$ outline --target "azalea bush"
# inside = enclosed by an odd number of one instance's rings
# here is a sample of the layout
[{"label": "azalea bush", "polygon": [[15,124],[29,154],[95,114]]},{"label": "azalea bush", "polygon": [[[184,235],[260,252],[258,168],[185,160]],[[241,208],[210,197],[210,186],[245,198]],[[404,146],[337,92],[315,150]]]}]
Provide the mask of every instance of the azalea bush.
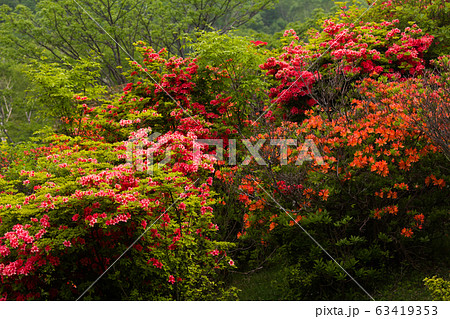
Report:
[{"label": "azalea bush", "polygon": [[329,115],[339,111],[351,102],[351,92],[355,82],[366,77],[377,77],[382,76],[391,79],[399,79],[407,76],[420,75],[425,67],[424,54],[433,41],[433,36],[426,34],[415,24],[402,30],[398,28],[399,20],[394,18],[390,21],[376,22],[372,21],[353,23],[361,15],[364,9],[342,10],[339,19],[327,19],[323,21],[322,30],[310,30],[309,41],[306,43],[299,38],[294,30],[287,30],[284,34],[286,44],[283,48],[283,52],[278,56],[269,58],[261,67],[272,80],[274,84],[270,89],[270,96],[277,105],[287,110],[286,115],[295,120],[302,120],[302,114],[309,109],[316,103],[320,104]]},{"label": "azalea bush", "polygon": [[449,54],[450,34],[449,36],[450,8],[450,2],[447,0],[434,1],[418,0],[389,0],[387,1],[380,1],[376,3],[375,10],[372,11],[370,17],[363,17],[364,20],[373,19],[371,20],[396,18],[399,19],[399,28],[407,28],[414,24],[418,25],[423,31],[432,35],[435,39],[426,54],[426,59],[435,59],[440,56]]},{"label": "azalea bush", "polygon": [[[375,287],[390,268],[399,266],[401,261],[412,263],[421,256],[430,256],[432,245],[446,239],[448,231],[448,203],[442,200],[448,191],[448,172],[442,152],[449,143],[442,134],[448,125],[445,73],[434,74],[433,83],[425,87],[421,78],[426,66],[425,54],[434,38],[421,32],[417,25],[406,28],[403,32],[396,28],[397,20],[382,22],[363,22],[356,26],[347,21],[361,14],[360,10],[342,12],[338,21],[330,19],[325,21],[321,32],[312,32],[310,43],[301,43],[293,30],[286,31],[287,46],[279,57],[271,57],[261,66],[273,83],[270,93],[273,105],[267,108],[268,115],[281,113],[282,118],[288,120],[274,127],[265,117],[255,125],[250,139],[254,145],[258,139],[286,138],[288,145],[294,145],[283,154],[265,145],[259,150],[267,165],[256,164],[227,173],[222,178],[240,190],[239,199],[248,209],[243,215],[241,231],[237,235],[240,239],[261,238],[264,245],[277,245],[286,267],[286,299],[361,298],[360,290],[335,262],[305,234],[300,234],[304,228],[345,269],[365,287]],[[298,163],[298,156],[307,150],[302,143],[309,139],[314,141],[323,157],[319,160],[309,152],[312,162]],[[435,96],[430,106],[435,112],[419,101]],[[290,158],[282,165],[282,156]]]},{"label": "azalea bush", "polygon": [[[448,171],[444,165],[432,165],[432,163],[445,163],[446,159],[439,150],[416,125],[419,116],[406,101],[405,96],[414,95],[421,83],[417,80],[384,83],[368,78],[356,87],[362,98],[353,100],[351,107],[344,115],[329,120],[327,115],[318,107],[316,111],[309,111],[301,125],[294,123],[285,123],[274,135],[294,140],[299,135],[301,143],[310,138],[319,146],[323,159],[322,165],[309,153],[313,160],[297,166],[296,161],[304,146],[292,147],[286,165],[280,165],[280,154],[274,154],[262,149],[262,155],[273,169],[256,165],[249,167],[247,176],[239,181],[241,193],[239,198],[249,211],[243,215],[243,231],[237,235],[243,238],[259,236],[266,242],[281,245],[285,263],[294,264],[288,275],[289,288],[286,298],[349,298],[326,288],[332,283],[336,290],[351,294],[360,289],[343,288],[352,280],[299,229],[298,224],[315,238],[341,265],[366,287],[371,287],[382,278],[384,272],[401,260],[411,261],[430,252],[428,243],[444,240],[448,231],[447,212],[448,204],[441,200],[448,191]],[[268,134],[260,137],[270,138]]]},{"label": "azalea bush", "polygon": [[[146,299],[194,299],[213,298],[205,291],[220,293],[213,278],[217,269],[234,264],[224,253],[229,244],[214,240],[217,225],[213,223],[212,206],[215,202],[210,187],[213,179],[205,177],[213,171],[212,161],[206,156],[201,156],[200,166],[190,167],[198,171],[196,179],[189,179],[183,169],[176,169],[169,165],[161,169],[156,168],[152,177],[117,161],[117,155],[123,153],[123,145],[88,142],[59,135],[56,140],[60,146],[52,148],[46,157],[38,158],[39,171],[21,171],[18,179],[9,181],[2,179],[2,189],[6,190],[2,195],[1,211],[3,236],[1,249],[2,293],[4,298],[13,299],[32,298],[75,299],[101,274],[143,233],[141,240],[137,241],[130,252],[115,264],[103,282],[88,292],[92,298],[119,299],[134,298],[138,295]],[[190,148],[193,142],[191,137],[168,134],[167,147],[176,142],[177,147],[184,143]]]},{"label": "azalea bush", "polygon": [[[234,261],[225,254],[231,244],[216,239],[218,227],[214,222],[213,207],[216,201],[214,192],[211,188],[215,159],[200,149],[194,153],[197,138],[211,134],[203,119],[183,118],[174,115],[181,110],[184,91],[175,96],[181,102],[165,115],[175,116],[174,121],[168,123],[158,111],[166,111],[168,106],[162,88],[170,90],[166,74],[161,74],[159,85],[147,90],[143,97],[140,85],[131,83],[124,89],[124,94],[108,104],[91,108],[88,97],[75,96],[73,104],[78,106],[77,116],[67,121],[69,135],[50,136],[41,150],[34,149],[27,153],[35,163],[33,169],[25,169],[22,162],[11,163],[1,180],[3,190],[0,204],[1,224],[2,283],[1,294],[4,299],[76,299],[87,289],[86,299],[207,299],[228,298],[229,293],[224,291],[217,277],[221,269],[234,266]],[[158,128],[163,134],[155,141],[147,137]],[[163,166],[157,164],[164,158],[170,149],[170,161]],[[108,270],[103,279],[91,289],[87,290],[95,280]],[[155,161],[151,164],[145,155],[150,148]],[[173,70],[171,61],[165,61],[168,68]]]}]

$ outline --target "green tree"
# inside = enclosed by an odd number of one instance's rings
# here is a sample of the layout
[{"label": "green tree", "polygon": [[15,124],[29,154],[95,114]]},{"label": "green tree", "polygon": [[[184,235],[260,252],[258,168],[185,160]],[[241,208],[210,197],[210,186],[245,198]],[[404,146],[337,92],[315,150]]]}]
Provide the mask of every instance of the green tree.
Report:
[{"label": "green tree", "polygon": [[71,63],[65,61],[63,65],[55,63],[48,63],[44,60],[36,60],[27,66],[26,75],[27,73],[30,83],[32,84],[29,90],[29,100],[34,101],[34,104],[40,106],[39,115],[45,119],[50,124],[59,126],[61,119],[72,119],[75,114],[75,109],[76,100],[73,98],[78,95],[84,96],[89,95],[90,99],[98,100],[107,90],[102,86],[96,85],[96,80],[99,76],[100,70],[100,63],[83,59]]},{"label": "green tree", "polygon": [[12,64],[11,61],[4,60],[0,62],[0,138],[11,143],[21,142],[27,140],[34,130],[35,130],[41,125],[37,118],[37,111],[36,104],[31,100],[27,101],[27,90],[29,86],[28,82],[21,70],[23,66]]},{"label": "green tree", "polygon": [[35,0],[1,0],[0,2],[0,6],[3,5],[7,5],[12,8],[14,8],[18,5],[23,5],[28,7],[33,10],[35,9],[37,1]]},{"label": "green tree", "polygon": [[38,2],[35,13],[26,6],[18,5],[14,10],[7,6],[3,6],[0,13],[3,45],[10,49],[9,54],[17,59],[37,57],[45,53],[56,62],[61,62],[65,56],[74,60],[89,57],[99,57],[102,65],[102,80],[109,84],[122,84],[125,80],[118,66],[127,66],[126,59],[136,57],[133,43],[142,40],[156,49],[166,48],[173,54],[183,56],[187,53],[185,36],[196,30],[206,30],[214,27],[224,33],[245,23],[260,11],[270,6],[273,2],[266,0],[221,0],[207,1],[193,0],[185,1],[177,0],[167,1],[147,0],[143,1],[133,0],[118,1],[88,0],[81,0],[76,3],[71,0],[43,0]]},{"label": "green tree", "polygon": [[257,14],[245,27],[254,31],[269,34],[273,34],[279,32],[284,31],[288,24],[297,22],[298,23],[304,22],[313,16],[315,9],[321,9],[325,11],[330,11],[335,3],[331,0],[281,0],[271,9],[265,10]]}]

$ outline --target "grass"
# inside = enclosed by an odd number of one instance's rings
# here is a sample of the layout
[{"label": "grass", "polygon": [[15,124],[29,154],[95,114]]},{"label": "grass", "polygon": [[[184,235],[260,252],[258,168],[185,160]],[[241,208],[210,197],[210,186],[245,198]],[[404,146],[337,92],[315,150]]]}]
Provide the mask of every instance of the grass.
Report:
[{"label": "grass", "polygon": [[[431,294],[423,283],[424,278],[436,275],[449,281],[449,270],[447,264],[443,264],[418,270],[408,267],[403,269],[393,270],[390,276],[386,278],[385,283],[373,292],[370,292],[376,301],[427,301],[432,300]],[[233,273],[231,281],[231,285],[241,290],[238,294],[239,300],[248,301],[259,301],[284,300],[284,294],[283,287],[286,287],[284,280],[285,274],[283,267],[274,265],[249,274]]]},{"label": "grass", "polygon": [[284,277],[283,273],[284,269],[281,267],[271,266],[249,274],[233,273],[232,278],[231,285],[241,290],[238,294],[239,300],[248,301],[282,300],[283,300],[282,281]]},{"label": "grass", "polygon": [[404,271],[395,271],[390,277],[387,284],[386,284],[374,293],[373,297],[377,300],[388,301],[427,301],[432,300],[431,294],[424,284],[423,279],[426,277],[431,277],[435,275],[444,279],[449,280],[449,270],[447,265],[443,264],[441,265],[436,265],[432,267],[425,267],[421,270],[411,269]]},{"label": "grass", "polygon": [[[428,301],[433,299],[431,293],[424,284],[423,278],[436,276],[450,281],[450,254],[446,253],[450,251],[450,240],[445,239],[436,241],[431,246],[431,252],[427,257],[418,258],[410,258],[410,263],[404,263],[400,266],[391,269],[384,279],[377,283],[375,289],[367,287],[368,292],[378,301]],[[289,286],[287,281],[288,275],[286,265],[286,261],[279,252],[267,260],[267,261],[261,269],[244,273],[233,272],[228,283],[241,291],[238,294],[239,300],[253,301],[287,300]],[[366,300],[367,296],[362,293],[349,298],[362,298],[359,300]]]}]

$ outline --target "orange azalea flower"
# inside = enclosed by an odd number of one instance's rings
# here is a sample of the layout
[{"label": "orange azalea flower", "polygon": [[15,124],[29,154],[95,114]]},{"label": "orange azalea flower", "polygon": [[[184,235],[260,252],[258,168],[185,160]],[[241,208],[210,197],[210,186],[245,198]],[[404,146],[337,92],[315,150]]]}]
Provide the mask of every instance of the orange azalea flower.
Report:
[{"label": "orange azalea flower", "polygon": [[446,185],[444,180],[442,179],[438,179],[433,175],[430,176],[433,181],[433,185],[437,186],[442,189]]},{"label": "orange azalea flower", "polygon": [[322,173],[326,174],[330,168],[330,167],[329,163],[324,163],[321,167],[320,166]]},{"label": "orange azalea flower", "polygon": [[395,205],[393,206],[388,206],[385,208],[389,214],[396,215],[397,215],[398,211],[398,207]]},{"label": "orange azalea flower", "polygon": [[439,180],[434,181],[434,185],[435,185],[442,189],[442,188],[446,187],[444,186],[446,185],[444,180],[443,179],[439,179]]},{"label": "orange azalea flower", "polygon": [[313,189],[309,188],[308,189],[304,189],[303,194],[305,197],[309,199],[310,198],[312,197],[310,196],[315,194],[315,191]]},{"label": "orange azalea flower", "polygon": [[375,218],[380,219],[381,219],[382,210],[377,208],[376,210],[375,208],[374,216]]},{"label": "orange azalea flower", "polygon": [[381,198],[385,197],[384,196],[384,192],[382,191],[378,192],[375,192],[375,196],[377,196]]},{"label": "orange azalea flower", "polygon": [[329,191],[328,189],[324,189],[325,190],[321,190],[319,193],[319,196],[321,196],[325,202],[329,196]]},{"label": "orange azalea flower", "polygon": [[400,149],[398,148],[402,148],[404,147],[402,143],[400,142],[396,142],[392,143],[392,148],[396,150]]},{"label": "orange azalea flower", "polygon": [[422,214],[418,214],[414,216],[414,218],[416,221],[417,222],[416,225],[418,228],[418,229],[422,229],[423,227],[424,219],[424,215]]},{"label": "orange azalea flower", "polygon": [[405,190],[409,190],[407,189],[409,188],[407,184],[403,183],[397,184],[398,183],[394,184],[394,188]]},{"label": "orange azalea flower", "polygon": [[402,160],[399,163],[399,168],[403,170],[409,170],[409,169],[411,165],[409,162],[404,162],[406,161]]},{"label": "orange azalea flower", "polygon": [[261,199],[259,200],[255,203],[256,207],[257,208],[261,210],[265,207],[264,206],[265,200]]},{"label": "orange azalea flower", "polygon": [[396,199],[397,197],[397,192],[395,192],[389,191],[387,194],[387,198],[389,198]]},{"label": "orange azalea flower", "polygon": [[410,237],[408,238],[412,237],[413,233],[414,232],[410,229],[412,228],[403,228],[401,232],[402,235],[406,237]]},{"label": "orange azalea flower", "polygon": [[409,156],[416,155],[417,153],[417,149],[413,148],[411,149],[406,149],[405,151],[405,155]]},{"label": "orange azalea flower", "polygon": [[250,185],[247,185],[243,184],[245,185],[240,185],[239,188],[246,191],[250,194],[252,194],[254,192],[254,188]]},{"label": "orange azalea flower", "polygon": [[239,197],[239,201],[240,201],[245,204],[248,204],[250,201],[248,196],[244,194],[240,194]]},{"label": "orange azalea flower", "polygon": [[435,178],[434,177],[434,175],[430,175],[432,176],[428,176],[425,178],[425,182],[426,186],[429,186],[431,181],[431,177]]},{"label": "orange azalea flower", "polygon": [[387,164],[388,163],[384,160],[377,162],[371,166],[371,171],[375,171],[382,176],[387,176],[389,172]]},{"label": "orange azalea flower", "polygon": [[372,162],[374,161],[372,157],[362,156],[364,157],[360,156],[359,157],[355,157],[352,163],[350,163],[350,166],[359,168],[363,168],[364,166],[368,164],[368,162]]},{"label": "orange azalea flower", "polygon": [[[373,153],[374,149],[373,145],[371,145],[367,146],[364,150],[364,153],[371,154]],[[356,153],[355,154],[356,156]]]},{"label": "orange azalea flower", "polygon": [[358,132],[355,132],[355,134],[351,136],[349,137],[348,142],[348,146],[354,146],[361,143],[362,141],[363,140],[359,137],[359,134],[356,134]]},{"label": "orange azalea flower", "polygon": [[387,138],[381,139],[382,138],[377,138],[375,142],[377,144],[380,146],[382,146],[386,144],[387,140]]}]

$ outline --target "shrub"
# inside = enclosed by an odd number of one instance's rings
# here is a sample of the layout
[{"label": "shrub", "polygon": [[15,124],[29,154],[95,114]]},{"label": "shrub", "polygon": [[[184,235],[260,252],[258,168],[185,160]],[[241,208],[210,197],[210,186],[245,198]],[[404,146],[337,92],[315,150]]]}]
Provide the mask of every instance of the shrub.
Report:
[{"label": "shrub", "polygon": [[433,299],[433,300],[450,301],[450,282],[436,276],[432,276],[434,277],[428,278],[428,277],[424,279],[424,283],[425,285],[429,290],[432,295]]}]

